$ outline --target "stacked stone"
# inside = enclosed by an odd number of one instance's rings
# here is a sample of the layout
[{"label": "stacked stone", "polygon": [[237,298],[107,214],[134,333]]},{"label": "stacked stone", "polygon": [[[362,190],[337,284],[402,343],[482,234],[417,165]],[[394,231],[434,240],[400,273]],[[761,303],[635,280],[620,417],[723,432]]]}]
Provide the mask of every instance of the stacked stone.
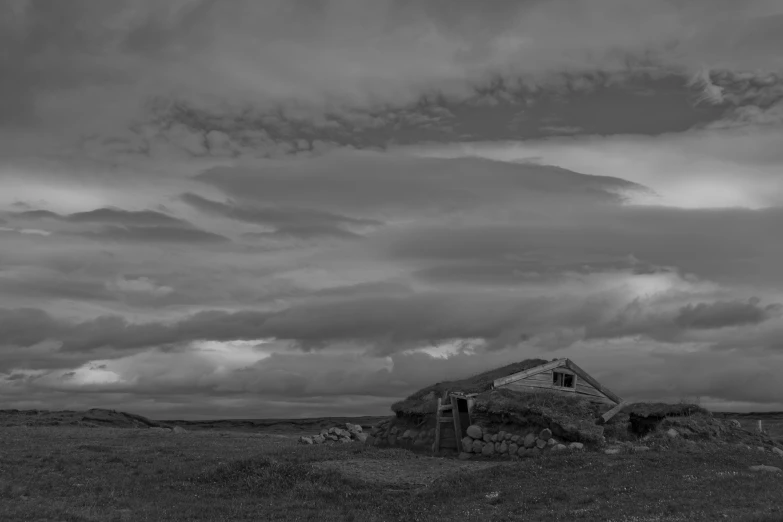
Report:
[{"label": "stacked stone", "polygon": [[418,450],[429,450],[434,442],[435,428],[419,428],[401,425],[393,425],[392,419],[385,419],[373,427],[366,441],[367,444],[382,447],[399,447]]},{"label": "stacked stone", "polygon": [[516,433],[501,430],[496,433],[490,433],[485,429],[477,425],[472,425],[466,429],[468,435],[461,440],[461,459],[469,458],[473,454],[478,454],[486,456],[532,457],[548,449],[552,451],[562,451],[567,449],[576,450],[583,450],[583,443],[573,442],[567,446],[553,438],[551,430],[545,429],[538,432]]},{"label": "stacked stone", "polygon": [[361,442],[365,442],[368,437],[363,431],[361,426],[356,424],[346,423],[345,428],[335,427],[324,429],[317,435],[313,436],[303,436],[299,438],[299,442],[303,444],[321,444],[334,442],[347,443],[356,441]]}]

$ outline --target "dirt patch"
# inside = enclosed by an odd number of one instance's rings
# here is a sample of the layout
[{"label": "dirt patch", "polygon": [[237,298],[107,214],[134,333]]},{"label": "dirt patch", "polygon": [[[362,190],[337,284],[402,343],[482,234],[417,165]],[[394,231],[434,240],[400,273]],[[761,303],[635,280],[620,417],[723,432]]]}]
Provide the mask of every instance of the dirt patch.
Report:
[{"label": "dirt patch", "polygon": [[458,473],[469,473],[509,464],[494,462],[467,462],[450,459],[426,458],[395,461],[392,466],[387,460],[338,460],[318,462],[312,465],[318,468],[336,470],[349,477],[376,484],[408,487],[425,486],[446,475]]}]

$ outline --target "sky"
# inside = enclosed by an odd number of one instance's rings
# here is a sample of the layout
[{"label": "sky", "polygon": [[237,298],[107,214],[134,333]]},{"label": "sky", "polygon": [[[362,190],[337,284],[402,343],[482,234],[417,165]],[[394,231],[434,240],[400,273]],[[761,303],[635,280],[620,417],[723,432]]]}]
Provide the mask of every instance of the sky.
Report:
[{"label": "sky", "polygon": [[632,401],[692,401],[722,411],[783,411],[783,118],[783,4],[777,0],[490,0],[112,0],[0,0],[0,409],[117,409],[160,419],[279,418],[389,414],[390,404],[425,386],[530,358],[570,358],[618,395]]}]

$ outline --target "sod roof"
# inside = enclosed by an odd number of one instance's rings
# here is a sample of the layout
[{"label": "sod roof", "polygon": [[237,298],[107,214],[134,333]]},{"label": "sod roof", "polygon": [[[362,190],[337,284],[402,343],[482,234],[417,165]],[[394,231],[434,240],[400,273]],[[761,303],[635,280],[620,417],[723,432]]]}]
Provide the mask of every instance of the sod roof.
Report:
[{"label": "sod roof", "polygon": [[482,393],[491,390],[494,380],[550,362],[542,359],[528,359],[519,362],[473,375],[459,380],[437,383],[417,391],[405,399],[393,404],[391,408],[396,414],[407,415],[418,415],[434,413],[437,407],[437,399],[443,396],[444,392]]}]

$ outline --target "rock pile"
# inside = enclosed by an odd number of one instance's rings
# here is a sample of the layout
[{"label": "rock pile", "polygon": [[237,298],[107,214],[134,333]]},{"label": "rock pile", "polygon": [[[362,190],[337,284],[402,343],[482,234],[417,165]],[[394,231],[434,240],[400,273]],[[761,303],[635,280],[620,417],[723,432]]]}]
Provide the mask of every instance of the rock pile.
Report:
[{"label": "rock pile", "polygon": [[316,444],[321,444],[338,442],[343,443],[348,443],[356,441],[361,442],[365,442],[367,438],[367,434],[363,433],[362,427],[356,424],[346,423],[344,428],[339,427],[323,428],[319,434],[312,436],[302,436],[298,439],[300,443],[309,445]]},{"label": "rock pile", "polygon": [[544,429],[537,433],[529,431],[525,433],[517,433],[510,431],[499,431],[495,433],[491,433],[477,425],[471,425],[467,430],[467,435],[461,441],[461,459],[470,458],[471,454],[479,454],[485,456],[531,457],[537,455],[546,450],[553,451],[578,450],[584,449],[584,444],[577,442],[566,445],[554,438],[550,429]]}]

